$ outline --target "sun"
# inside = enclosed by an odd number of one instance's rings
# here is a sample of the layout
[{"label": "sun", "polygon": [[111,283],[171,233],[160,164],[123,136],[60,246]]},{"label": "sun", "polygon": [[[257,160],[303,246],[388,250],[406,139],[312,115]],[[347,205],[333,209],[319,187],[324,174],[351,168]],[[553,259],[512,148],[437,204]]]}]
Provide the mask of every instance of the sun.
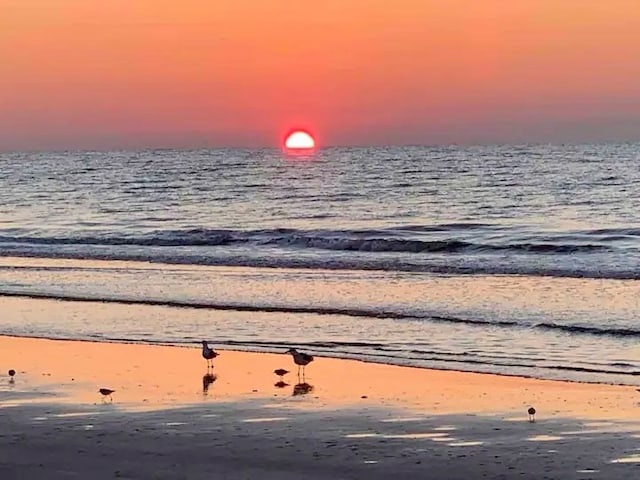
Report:
[{"label": "sun", "polygon": [[315,148],[315,140],[311,134],[303,130],[294,130],[287,136],[284,145],[286,149],[291,150],[311,150]]}]

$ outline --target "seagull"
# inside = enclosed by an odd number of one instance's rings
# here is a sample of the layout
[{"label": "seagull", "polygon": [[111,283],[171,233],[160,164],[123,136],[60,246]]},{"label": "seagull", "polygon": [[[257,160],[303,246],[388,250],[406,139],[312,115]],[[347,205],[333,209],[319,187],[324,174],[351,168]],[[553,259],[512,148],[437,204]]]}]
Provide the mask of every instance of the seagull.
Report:
[{"label": "seagull", "polygon": [[298,367],[298,376],[300,373],[301,366],[304,374],[304,367],[313,361],[315,357],[302,352],[298,352],[295,348],[291,348],[284,353],[290,353],[293,357],[294,362]]},{"label": "seagull", "polygon": [[208,342],[204,340],[202,342],[202,354],[203,358],[207,361],[207,366],[209,367],[213,367],[212,363],[211,363],[214,358],[218,356],[218,353],[208,346]]},{"label": "seagull", "polygon": [[275,372],[274,373],[279,376],[282,377],[290,372],[284,369],[277,369],[273,371]]},{"label": "seagull", "polygon": [[111,395],[116,391],[111,389],[105,388],[100,388],[99,391],[99,393],[103,395],[103,397],[109,396],[111,399],[112,402],[112,398]]},{"label": "seagull", "polygon": [[529,418],[529,422],[533,423],[534,421],[535,423],[535,417],[536,411],[534,407],[530,407],[528,410]]}]

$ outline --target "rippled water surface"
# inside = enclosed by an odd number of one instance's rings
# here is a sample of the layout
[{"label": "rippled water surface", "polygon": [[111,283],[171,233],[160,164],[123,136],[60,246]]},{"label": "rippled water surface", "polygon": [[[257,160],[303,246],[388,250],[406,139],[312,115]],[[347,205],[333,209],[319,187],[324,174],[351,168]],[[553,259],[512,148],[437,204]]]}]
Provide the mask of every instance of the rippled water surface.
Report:
[{"label": "rippled water surface", "polygon": [[132,303],[127,305],[105,304],[101,319],[87,318],[86,305],[69,302],[54,317],[26,309],[18,298],[6,297],[11,312],[0,320],[0,332],[24,335],[178,343],[197,341],[206,330],[212,340],[242,348],[276,350],[291,343],[322,354],[372,359],[385,362],[587,381],[640,383],[640,324],[637,319],[640,271],[640,145],[620,145],[445,148],[325,149],[311,158],[286,158],[274,150],[242,150],[0,154],[0,270],[0,294]]}]

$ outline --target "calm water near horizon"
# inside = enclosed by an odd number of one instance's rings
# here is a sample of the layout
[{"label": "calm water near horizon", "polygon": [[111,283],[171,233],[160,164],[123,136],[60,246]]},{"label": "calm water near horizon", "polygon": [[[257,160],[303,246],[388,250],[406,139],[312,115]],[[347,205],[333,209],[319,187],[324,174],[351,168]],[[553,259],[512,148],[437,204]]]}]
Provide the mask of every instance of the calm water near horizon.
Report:
[{"label": "calm water near horizon", "polygon": [[[408,365],[640,385],[640,168],[640,143],[578,146],[326,148],[309,158],[288,158],[274,150],[222,150],[0,154],[0,295],[9,308],[0,317],[0,334],[61,338],[190,344],[206,336],[218,346],[278,352],[290,344],[320,354]],[[16,293],[53,298],[132,302],[95,304],[89,318],[85,303],[42,301],[43,311],[24,308]]]}]

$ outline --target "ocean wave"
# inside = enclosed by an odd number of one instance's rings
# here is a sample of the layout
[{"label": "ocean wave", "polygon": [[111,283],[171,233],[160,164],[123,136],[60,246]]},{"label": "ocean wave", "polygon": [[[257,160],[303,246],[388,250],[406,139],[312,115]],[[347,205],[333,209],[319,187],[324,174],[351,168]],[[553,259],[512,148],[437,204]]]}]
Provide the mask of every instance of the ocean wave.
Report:
[{"label": "ocean wave", "polygon": [[433,240],[429,241],[417,240],[376,238],[359,239],[335,237],[327,237],[304,235],[290,235],[267,242],[272,244],[331,250],[369,252],[437,253],[487,252],[503,252],[508,251],[519,252],[567,254],[578,252],[608,251],[609,247],[600,245],[588,244],[565,244],[535,243],[497,244],[485,244],[456,240]]},{"label": "ocean wave", "polygon": [[125,236],[107,235],[96,236],[88,235],[66,236],[0,236],[0,243],[40,245],[81,245],[106,246],[218,246],[236,243],[243,243],[249,240],[249,237],[234,236],[233,231],[201,229],[158,231],[148,234]]},{"label": "ocean wave", "polygon": [[540,323],[535,325],[536,328],[543,329],[564,331],[568,333],[573,333],[597,335],[603,335],[621,337],[640,337],[640,329],[628,328],[620,328],[608,327],[606,328],[593,326],[573,325],[565,325],[554,323]]},{"label": "ocean wave", "polygon": [[63,301],[108,303],[138,305],[161,306],[173,308],[178,308],[250,312],[307,314],[322,315],[337,315],[355,317],[407,320],[419,320],[455,324],[463,324],[481,327],[495,327],[552,330],[568,334],[621,337],[640,337],[640,329],[552,323],[547,322],[533,323],[511,320],[480,320],[469,318],[433,315],[419,310],[409,312],[401,311],[378,309],[331,307],[327,306],[270,305],[236,304],[212,302],[178,301],[158,299],[71,295],[54,293],[0,290],[0,296],[17,297]]},{"label": "ocean wave", "polygon": [[[15,257],[26,258],[145,262],[154,264],[238,267],[281,269],[380,271],[426,273],[452,275],[507,275],[594,279],[640,280],[640,269],[636,260],[625,264],[602,263],[602,260],[590,264],[570,262],[561,264],[551,259],[546,262],[516,262],[511,259],[508,263],[501,259],[491,262],[479,262],[472,259],[462,259],[455,263],[426,258],[419,261],[403,258],[373,257],[363,258],[303,256],[271,255],[257,255],[253,252],[230,253],[226,252],[219,255],[209,255],[198,252],[119,250],[96,248],[88,250],[74,250],[17,246],[0,246],[0,257]],[[18,268],[9,266],[0,266],[0,268]]]},{"label": "ocean wave", "polygon": [[[436,225],[399,225],[382,229],[310,230],[279,228],[248,230],[190,228],[131,233],[86,233],[50,234],[18,229],[0,230],[0,256],[89,260],[104,260],[139,261],[160,264],[171,264],[242,267],[414,272],[459,275],[522,275],[577,278],[620,279],[640,279],[640,241],[625,235],[634,229],[602,230],[579,232],[548,233],[510,230],[503,226],[479,223]],[[618,244],[612,236],[624,236]]]},{"label": "ocean wave", "polygon": [[[474,252],[485,253],[498,252],[563,254],[611,251],[611,246],[594,243],[543,241],[512,242],[492,243],[451,238],[441,239],[425,239],[407,238],[400,236],[398,228],[382,230],[300,230],[284,228],[252,231],[195,228],[180,230],[161,230],[143,234],[121,235],[78,235],[64,236],[0,235],[0,244],[38,245],[125,246],[189,247],[243,245],[293,247],[340,251],[418,253],[455,253]],[[438,229],[453,231],[463,229],[462,224],[448,224],[443,226],[423,227],[422,233],[429,227],[434,232]],[[406,226],[405,231],[418,231],[416,226]],[[479,228],[479,224],[468,224],[465,229]]]},{"label": "ocean wave", "polygon": [[621,227],[619,228],[612,228],[596,229],[583,232],[586,235],[601,236],[605,236],[636,237],[640,237],[640,228],[628,227]]},{"label": "ocean wave", "polygon": [[390,227],[389,230],[416,232],[443,232],[455,230],[460,231],[465,231],[485,229],[497,230],[504,229],[504,226],[485,223],[469,222],[467,223],[450,223],[431,225],[409,224],[411,225],[401,225],[394,227]]}]

